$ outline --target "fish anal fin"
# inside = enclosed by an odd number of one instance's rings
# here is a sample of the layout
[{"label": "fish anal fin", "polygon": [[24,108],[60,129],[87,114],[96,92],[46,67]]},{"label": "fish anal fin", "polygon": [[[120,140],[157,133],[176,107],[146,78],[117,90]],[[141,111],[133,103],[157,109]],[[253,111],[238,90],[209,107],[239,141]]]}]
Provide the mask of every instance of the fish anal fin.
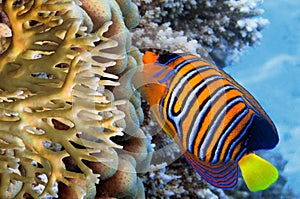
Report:
[{"label": "fish anal fin", "polygon": [[254,192],[264,190],[271,186],[278,178],[278,170],[270,163],[262,158],[252,153],[249,154],[244,156],[238,163],[240,167],[244,180],[250,191]]},{"label": "fish anal fin", "polygon": [[201,160],[192,154],[188,152],[185,152],[184,155],[189,164],[193,167],[193,168],[202,178],[203,179],[210,184],[215,187],[225,189],[233,189],[237,185],[238,179],[238,169],[237,165],[234,161],[230,161],[225,163],[221,163],[213,164],[206,162],[201,161]]}]

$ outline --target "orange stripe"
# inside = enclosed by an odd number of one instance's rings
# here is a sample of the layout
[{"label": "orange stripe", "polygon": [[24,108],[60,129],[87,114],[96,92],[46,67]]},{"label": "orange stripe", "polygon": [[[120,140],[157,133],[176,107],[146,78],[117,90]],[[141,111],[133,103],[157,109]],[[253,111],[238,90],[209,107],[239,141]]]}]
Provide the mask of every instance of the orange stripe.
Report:
[{"label": "orange stripe", "polygon": [[[187,96],[187,95],[201,80],[206,78],[216,73],[216,71],[212,70],[208,70],[201,73],[200,73],[193,78],[186,84],[183,90],[178,97],[178,100],[176,104],[175,105],[177,108],[178,109],[182,107],[182,103]],[[164,106],[163,111],[163,117],[167,119],[167,105],[171,95],[173,91],[177,84],[185,74],[179,73],[181,74],[176,74],[176,75],[172,80],[172,82],[168,91],[167,95],[165,96],[165,100],[163,106]],[[189,115],[193,116],[198,109],[199,105],[195,108],[197,109],[193,108],[190,109],[194,111],[189,114]],[[188,126],[186,127],[184,126],[189,125],[190,127],[190,122],[189,120],[188,124],[183,124],[183,129],[189,129],[188,128]],[[191,64],[188,64],[187,66],[194,69],[194,66],[191,66]],[[184,147],[186,150],[186,142],[184,142]],[[184,134],[188,133],[184,130],[183,130],[183,134]],[[185,72],[189,72],[188,70],[184,70]],[[183,141],[186,137],[186,135],[184,139],[183,137]]]},{"label": "orange stripe", "polygon": [[[178,71],[178,73],[184,75],[189,72],[194,70],[195,69],[200,68],[204,66],[209,66],[207,65],[211,66],[211,64],[209,64],[201,60],[197,60],[199,61],[192,61],[184,66],[185,67],[181,67]],[[192,58],[196,58],[198,57],[194,57]],[[212,68],[214,68],[213,65]],[[200,73],[199,73],[200,75],[202,74]]]},{"label": "orange stripe", "polygon": [[[176,73],[172,80],[171,84],[169,86],[169,91],[166,95],[164,100],[163,109],[163,116],[167,121],[168,116],[167,111],[168,108],[166,107],[168,103],[170,96],[171,95],[173,90],[174,90],[174,86],[176,85],[177,81],[181,79],[183,74]],[[179,58],[172,62],[168,64],[168,67],[171,67],[173,71],[174,70],[174,66],[175,67],[183,61],[185,60],[181,57],[179,57]],[[175,64],[176,62],[176,66]]]},{"label": "orange stripe", "polygon": [[[226,113],[225,117],[223,118],[219,126],[215,132],[213,132],[213,137],[208,148],[207,147],[206,159],[208,162],[215,153],[215,151],[213,151],[214,145],[215,147],[218,143],[219,138],[221,137],[225,127],[228,126],[235,114],[242,110],[246,107],[246,105],[242,103],[238,103]],[[228,97],[226,94],[227,100],[227,101],[233,98],[233,95],[232,97]],[[233,92],[238,92],[235,90],[230,90]],[[239,92],[238,94],[240,94]]]},{"label": "orange stripe", "polygon": [[[199,107],[200,104],[204,103],[204,100],[207,98],[211,98],[211,95],[217,90],[223,87],[229,83],[225,80],[223,79],[220,79],[216,80],[207,86],[203,92],[198,97],[196,102],[198,105],[197,104],[195,105]],[[212,113],[213,110],[217,110],[214,108],[212,109],[210,109],[208,113],[206,115],[202,124],[202,126],[195,139],[194,150],[194,155],[195,153],[196,157],[199,157],[199,150],[198,152],[199,145],[202,139],[204,139],[203,137],[205,132],[211,123],[212,120],[214,115]],[[211,106],[214,107],[215,105]]]},{"label": "orange stripe", "polygon": [[[196,68],[202,67],[202,66],[206,65],[205,62],[201,61],[196,61],[189,64],[188,64],[183,67],[178,71],[177,72],[175,77],[173,78],[172,83],[170,86],[170,90],[173,90],[176,86],[179,81],[190,72],[194,70]],[[207,75],[202,75],[205,74],[206,74],[207,71],[203,72],[200,72],[197,76],[197,78],[195,84],[199,83],[202,79],[205,79]],[[211,74],[216,74],[220,75],[220,73],[214,70],[209,70],[213,73]],[[179,65],[181,63],[180,61]]]},{"label": "orange stripe", "polygon": [[[208,97],[218,88],[219,88],[220,82],[221,81],[223,82],[222,78],[213,82],[207,86],[210,88],[205,88],[200,94],[199,96],[194,96],[197,97],[197,101],[196,99],[190,106],[191,107],[188,114],[186,118],[183,118],[182,122],[183,132],[183,144],[186,149],[187,147],[187,143],[188,143],[187,139],[187,135],[189,132],[190,127],[191,127],[196,124],[192,124],[191,122],[193,122],[193,117],[197,117],[200,105],[204,103],[204,100]],[[222,84],[223,86],[223,83]]]},{"label": "orange stripe", "polygon": [[195,58],[199,58],[199,57],[192,55],[189,55],[185,56],[181,56],[175,60],[168,64],[168,66],[172,67],[174,69],[181,63],[186,60],[188,59]]},{"label": "orange stripe", "polygon": [[[243,118],[236,127],[229,135],[225,141],[224,144],[220,157],[220,161],[225,160],[227,154],[225,154],[226,150],[230,147],[230,143],[231,143],[233,139],[237,138],[247,123],[251,118],[253,113],[254,112],[250,109],[247,115],[243,117]],[[235,152],[236,154],[236,149]]]},{"label": "orange stripe", "polygon": [[[235,160],[235,159],[239,153],[241,151],[242,147],[244,148],[244,146],[241,145],[244,143],[240,142],[233,151],[232,154],[232,159]],[[250,116],[249,121],[251,118],[251,117],[253,114],[254,113],[253,110],[250,109],[248,115]]]},{"label": "orange stripe", "polygon": [[[214,74],[214,71],[212,70],[207,70],[203,72],[202,73],[202,74],[197,75],[193,78],[191,79],[185,84],[183,89],[179,96],[177,96],[178,98],[177,103],[174,105],[177,107],[181,107],[183,101],[188,97],[187,95],[192,92],[192,91],[199,83],[200,82],[204,79],[205,79],[210,76]],[[172,84],[173,89],[175,86],[175,84]],[[168,95],[167,98],[169,97]],[[176,83],[178,83],[177,81]]]},{"label": "orange stripe", "polygon": [[[252,95],[244,88],[229,75],[225,73],[226,72],[220,70],[220,71],[224,77],[225,77],[232,82],[234,86],[235,86],[242,91],[242,93],[249,99],[248,101],[245,97],[244,99],[247,103],[248,105],[252,107],[257,111],[271,124],[273,124],[273,123],[269,117],[263,109],[262,107]],[[253,107],[249,101],[251,101],[254,106],[255,107]],[[275,129],[274,125],[273,126]]]},{"label": "orange stripe", "polygon": [[[170,91],[166,96],[165,102],[169,101],[170,96],[180,80],[185,76],[191,71],[202,66],[207,65],[207,63],[202,61],[196,61],[189,64],[188,64],[181,68],[175,75],[175,77],[173,77],[172,81],[169,87],[169,91]],[[216,70],[208,70],[203,72],[197,74],[196,77],[197,78],[194,78],[188,82],[186,83],[190,86],[188,87],[185,84],[185,88],[189,88],[188,89],[188,90],[181,92],[184,93],[189,93],[190,88],[191,89],[201,81],[209,76],[214,75],[212,74],[220,75],[220,73],[215,71]],[[180,58],[178,58],[175,62],[176,63],[179,64],[186,60],[181,58],[198,58],[195,56],[185,56]],[[180,95],[179,98],[184,98],[187,96],[185,95]],[[169,65],[175,64],[174,63],[174,62],[171,63]],[[182,100],[178,100],[178,102],[184,101]],[[175,105],[178,107],[180,107],[180,105]]]}]

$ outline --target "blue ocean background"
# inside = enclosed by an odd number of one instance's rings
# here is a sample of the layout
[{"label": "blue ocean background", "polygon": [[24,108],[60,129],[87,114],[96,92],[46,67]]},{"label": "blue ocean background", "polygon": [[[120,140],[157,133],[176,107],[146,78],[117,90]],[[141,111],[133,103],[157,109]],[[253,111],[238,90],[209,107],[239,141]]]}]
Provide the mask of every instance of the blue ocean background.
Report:
[{"label": "blue ocean background", "polygon": [[264,17],[270,20],[270,24],[262,31],[263,37],[260,45],[245,52],[237,63],[224,69],[245,87],[255,96],[265,109],[276,125],[279,132],[280,140],[279,144],[275,150],[281,153],[288,162],[285,168],[284,174],[288,180],[287,187],[291,188],[300,196],[300,98],[300,0],[280,0],[272,1],[263,2],[262,8],[265,10]]}]

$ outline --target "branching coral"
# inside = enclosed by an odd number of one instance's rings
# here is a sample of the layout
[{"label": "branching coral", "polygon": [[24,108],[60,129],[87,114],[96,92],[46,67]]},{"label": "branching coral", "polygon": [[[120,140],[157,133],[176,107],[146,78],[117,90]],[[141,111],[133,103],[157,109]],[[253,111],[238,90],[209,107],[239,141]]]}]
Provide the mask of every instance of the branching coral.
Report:
[{"label": "branching coral", "polygon": [[[9,20],[7,26],[11,29],[12,35],[5,38],[5,45],[0,54],[0,98],[1,102],[0,127],[0,198],[22,198],[29,195],[35,198],[43,197],[48,194],[58,196],[52,188],[59,182],[59,189],[63,188],[68,189],[76,198],[101,196],[99,189],[103,186],[109,186],[109,182],[103,182],[97,186],[99,179],[104,180],[119,178],[113,176],[133,176],[136,180],[115,197],[121,197],[131,193],[144,195],[137,190],[141,185],[135,170],[137,164],[142,164],[146,167],[149,157],[141,152],[147,152],[148,142],[144,141],[143,149],[128,151],[136,155],[124,155],[119,159],[122,149],[117,153],[115,149],[126,148],[126,142],[133,139],[132,135],[139,134],[141,141],[143,133],[139,128],[139,123],[143,118],[140,106],[139,98],[128,85],[137,65],[141,60],[136,50],[131,50],[130,36],[127,27],[134,27],[136,13],[128,14],[128,10],[123,16],[122,11],[135,6],[129,1],[91,1],[97,7],[105,8],[106,13],[92,13],[86,2],[80,8],[81,2],[76,0],[17,0],[15,1],[3,1],[0,5],[1,12]],[[129,170],[116,172],[123,164],[123,159],[134,159],[127,163]],[[135,128],[130,128],[130,118],[134,118]],[[37,185],[42,186],[41,192],[34,189]],[[111,140],[118,135],[119,141]],[[127,183],[126,180],[121,182],[113,181],[115,183]],[[118,88],[120,83],[128,83]],[[114,193],[105,192],[106,196]],[[63,198],[62,191],[58,193]],[[15,191],[11,194],[12,186]]]},{"label": "branching coral", "polygon": [[225,1],[209,0],[202,0],[198,1],[192,0],[160,0],[156,1],[148,0],[134,0],[140,8],[142,17],[140,27],[133,32],[133,42],[140,48],[163,48],[167,50],[177,50],[179,48],[186,50],[192,53],[198,53],[205,56],[205,52],[209,54],[219,65],[224,66],[229,64],[238,58],[240,52],[248,46],[252,46],[258,43],[261,37],[260,31],[268,24],[268,21],[260,16],[264,10],[257,8],[262,2],[262,0],[229,0]]}]

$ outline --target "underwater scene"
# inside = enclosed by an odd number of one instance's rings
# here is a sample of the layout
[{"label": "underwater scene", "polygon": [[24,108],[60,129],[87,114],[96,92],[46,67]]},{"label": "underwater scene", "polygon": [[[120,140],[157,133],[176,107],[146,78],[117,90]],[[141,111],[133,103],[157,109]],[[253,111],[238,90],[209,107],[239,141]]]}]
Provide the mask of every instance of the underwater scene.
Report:
[{"label": "underwater scene", "polygon": [[0,199],[36,199],[40,198],[85,199],[160,199],[295,199],[300,198],[300,163],[298,158],[300,135],[300,80],[297,76],[300,72],[300,2],[291,0],[264,1],[260,0],[37,0],[0,0]]},{"label": "underwater scene", "polygon": [[[297,194],[296,198],[300,198],[300,192],[299,188],[300,182],[299,178],[300,166],[298,155],[299,149],[297,142],[300,140],[299,128],[300,120],[300,99],[299,94],[300,90],[298,86],[300,82],[298,75],[300,71],[300,62],[299,58],[300,50],[300,14],[299,10],[300,6],[300,2],[292,1],[264,1],[262,6],[265,11],[264,16],[270,20],[270,24],[263,32],[263,38],[260,45],[251,49],[242,56],[239,62],[232,67],[227,68],[229,73],[257,97],[276,125],[280,136],[280,140],[278,145],[274,151],[281,154],[285,162],[284,175],[287,181],[286,188],[290,188]],[[248,68],[244,70],[235,70],[238,66],[242,66]]]}]

